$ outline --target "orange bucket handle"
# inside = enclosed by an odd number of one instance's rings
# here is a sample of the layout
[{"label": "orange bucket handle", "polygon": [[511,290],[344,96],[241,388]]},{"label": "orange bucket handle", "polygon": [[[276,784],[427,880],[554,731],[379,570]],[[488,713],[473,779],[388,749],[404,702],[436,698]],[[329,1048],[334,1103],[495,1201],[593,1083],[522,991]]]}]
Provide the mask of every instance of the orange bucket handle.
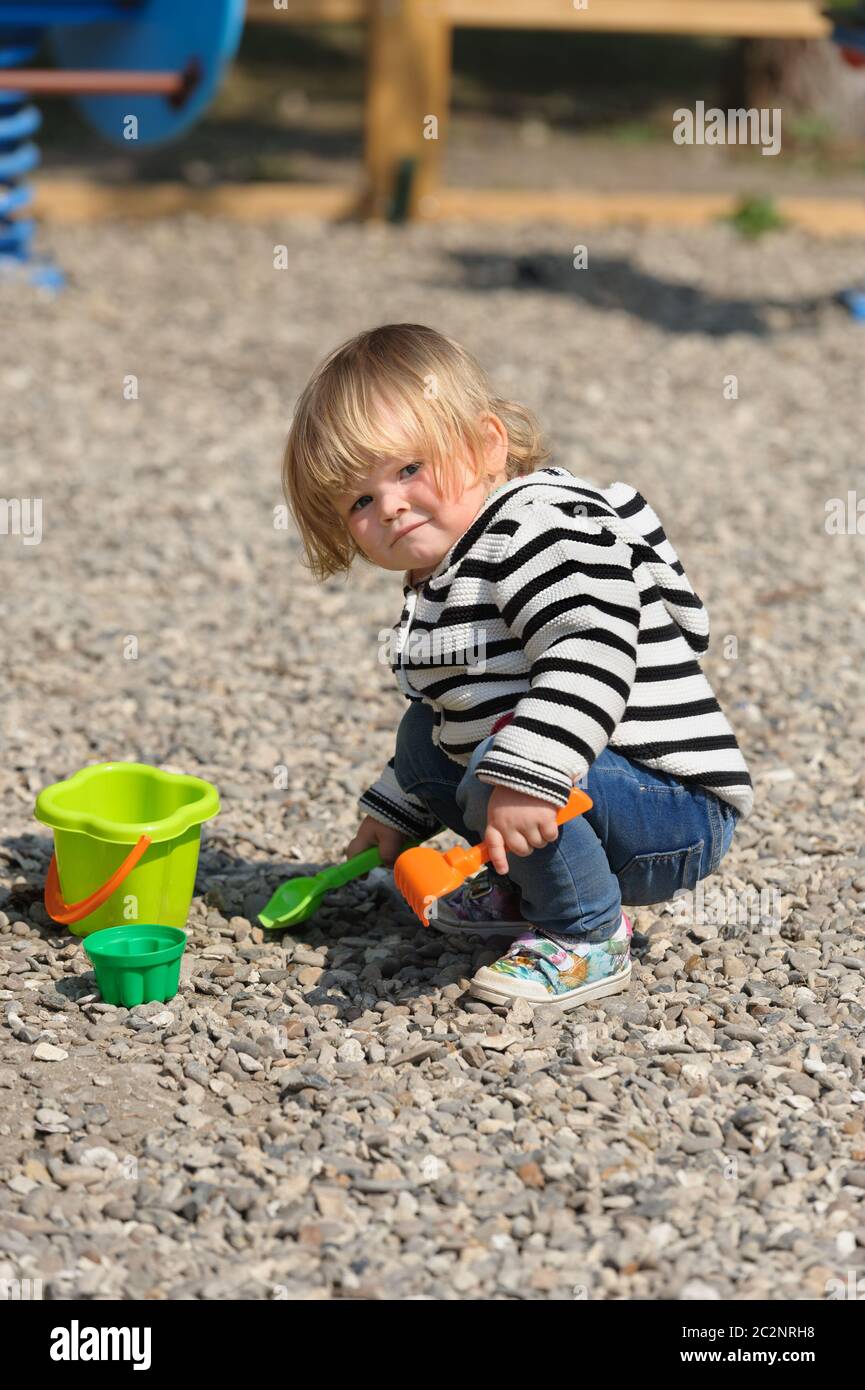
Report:
[{"label": "orange bucket handle", "polygon": [[125,859],[103,885],[86,898],[74,904],[66,904],[61,895],[55,854],[52,855],[46,878],[44,898],[46,911],[52,919],[66,925],[76,923],[104,904],[137,864],[151,844],[150,836],[142,835]]}]

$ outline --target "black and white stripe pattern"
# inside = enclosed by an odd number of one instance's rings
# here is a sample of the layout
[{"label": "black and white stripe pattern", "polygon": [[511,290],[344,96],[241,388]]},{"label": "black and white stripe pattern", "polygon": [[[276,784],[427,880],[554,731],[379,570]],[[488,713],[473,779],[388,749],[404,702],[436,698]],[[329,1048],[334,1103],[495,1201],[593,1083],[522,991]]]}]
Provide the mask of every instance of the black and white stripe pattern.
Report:
[{"label": "black and white stripe pattern", "polygon": [[[549,467],[509,482],[489,497],[472,524],[425,583],[415,591],[404,574],[405,607],[396,629],[398,654],[393,669],[407,698],[425,700],[434,707],[434,740],[451,759],[463,766],[503,713],[515,713],[476,768],[483,782],[510,786],[559,806],[566,805],[571,789],[607,744],[624,756],[714,793],[748,817],[754,803],[751,779],[734,734],[698,662],[709,643],[709,619],[654,511],[634,488],[620,481],[600,490],[560,467]],[[419,838],[435,829],[424,806],[398,788],[391,759],[380,779],[359,799],[362,810]]]}]

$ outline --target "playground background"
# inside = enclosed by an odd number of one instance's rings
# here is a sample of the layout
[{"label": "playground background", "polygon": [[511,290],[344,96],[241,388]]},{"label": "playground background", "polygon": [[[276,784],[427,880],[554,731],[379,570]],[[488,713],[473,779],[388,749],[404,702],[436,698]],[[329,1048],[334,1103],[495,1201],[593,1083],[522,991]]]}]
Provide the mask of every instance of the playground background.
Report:
[{"label": "playground background", "polygon": [[[671,110],[701,98],[708,105],[738,105],[758,94],[744,77],[742,41],[674,36],[458,29],[454,31],[453,91],[444,171],[445,183],[481,187],[610,189],[861,194],[865,182],[865,73],[848,70],[830,43],[809,43],[811,80],[799,83],[796,105],[786,104],[782,155],[768,159],[752,148],[682,149],[670,141]],[[44,173],[82,174],[112,181],[178,179],[200,188],[222,181],[352,183],[358,180],[363,154],[364,26],[347,24],[305,28],[248,23],[236,61],[214,105],[181,143],[130,154],[108,148],[77,115],[71,103],[43,102]],[[790,43],[790,52],[801,52],[805,45]],[[779,46],[761,45],[776,57]]]},{"label": "playground background", "polygon": [[[41,229],[69,276],[59,297],[3,286],[3,478],[44,506],[40,544],[0,536],[0,733],[0,972],[3,988],[0,1141],[0,1279],[40,1278],[46,1298],[821,1300],[865,1267],[862,1025],[865,1020],[861,537],[854,490],[861,485],[863,330],[834,299],[864,274],[861,239],[820,240],[787,228],[750,240],[726,222],[703,228],[342,224],[281,220],[249,225],[192,216]],[[656,507],[710,613],[713,637],[705,665],[753,770],[757,802],[714,883],[722,906],[684,921],[663,905],[634,914],[644,942],[629,993],[567,1016],[499,1014],[465,998],[465,981],[489,956],[399,918],[380,880],[346,886],[301,933],[265,937],[254,916],[283,877],[331,862],[357,825],[356,797],[389,758],[403,702],[376,652],[402,601],[393,575],[360,566],[348,581],[311,582],[293,532],[274,525],[282,445],[295,398],[319,358],[359,328],[390,321],[425,321],[466,343],[501,390],[536,409],[559,461],[587,479],[632,481]],[[224,810],[206,829],[181,994],[129,1014],[100,1005],[80,945],[47,921],[40,899],[51,843],[31,815],[37,791],[89,762],[118,756],[201,774],[218,785]],[[282,151],[288,136],[232,115],[244,69],[184,147],[146,158],[139,177],[254,172],[265,156],[304,174],[354,165],[349,102],[336,99],[322,58],[303,156]],[[551,131],[547,166],[510,116],[476,115],[452,144],[479,178],[489,129],[515,179],[561,176],[560,139],[579,161],[599,136]],[[789,160],[703,150],[675,154],[675,178],[779,180]],[[128,173],[52,107],[45,176],[72,163],[118,179]],[[620,155],[630,179],[674,166],[666,141],[623,139],[622,98],[607,98],[620,126],[599,145],[592,178]],[[824,176],[816,163],[789,177],[861,182],[857,156]],[[663,101],[711,95],[681,71]],[[826,527],[832,498],[847,510],[842,534]],[[485,81],[501,94],[513,80],[503,61]],[[588,244],[588,269],[573,269],[573,242]]]}]

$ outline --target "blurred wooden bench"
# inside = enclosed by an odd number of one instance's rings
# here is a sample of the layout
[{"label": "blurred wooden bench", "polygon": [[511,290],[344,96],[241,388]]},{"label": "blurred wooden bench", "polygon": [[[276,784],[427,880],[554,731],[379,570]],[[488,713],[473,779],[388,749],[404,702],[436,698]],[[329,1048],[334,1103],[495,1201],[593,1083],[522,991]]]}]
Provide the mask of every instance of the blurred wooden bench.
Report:
[{"label": "blurred wooden bench", "polygon": [[[820,0],[588,0],[583,10],[570,0],[430,0],[420,8],[441,22],[469,27],[528,28],[566,28],[579,26],[586,30],[750,37],[817,38],[827,35],[829,24],[822,16]],[[271,0],[247,0],[248,21],[312,25],[333,22],[367,22],[377,13],[396,15],[403,0],[289,0],[280,0],[278,9]],[[406,10],[416,7],[407,2]]]},{"label": "blurred wooden bench", "polygon": [[819,0],[589,0],[581,10],[570,0],[495,0],[441,0],[450,23],[472,27],[581,28],[587,31],[661,33],[745,37],[818,38],[827,34],[830,25],[821,17]]},{"label": "blurred wooden bench", "polygon": [[365,22],[369,25],[365,125],[365,160],[368,183],[357,210],[375,218],[391,215],[397,203],[408,217],[473,216],[533,216],[549,199],[542,190],[499,194],[494,190],[442,189],[440,185],[449,109],[453,27],[535,29],[781,39],[820,39],[830,35],[832,25],[821,13],[821,0],[585,0],[585,8],[577,8],[583,0],[277,0],[248,0],[248,21],[312,25],[335,22]]}]

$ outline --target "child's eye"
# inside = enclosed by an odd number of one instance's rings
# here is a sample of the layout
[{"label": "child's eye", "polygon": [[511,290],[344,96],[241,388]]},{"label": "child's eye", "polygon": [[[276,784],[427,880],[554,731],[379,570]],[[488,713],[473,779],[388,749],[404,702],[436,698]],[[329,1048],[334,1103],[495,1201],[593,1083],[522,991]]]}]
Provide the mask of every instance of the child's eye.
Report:
[{"label": "child's eye", "polygon": [[[358,504],[363,502],[369,498],[369,494],[364,494],[351,505],[349,512],[350,514],[354,513],[359,509]],[[405,472],[409,469],[418,470],[422,465],[422,461],[418,461],[404,466],[399,473]],[[415,476],[412,472],[409,476]]]}]

